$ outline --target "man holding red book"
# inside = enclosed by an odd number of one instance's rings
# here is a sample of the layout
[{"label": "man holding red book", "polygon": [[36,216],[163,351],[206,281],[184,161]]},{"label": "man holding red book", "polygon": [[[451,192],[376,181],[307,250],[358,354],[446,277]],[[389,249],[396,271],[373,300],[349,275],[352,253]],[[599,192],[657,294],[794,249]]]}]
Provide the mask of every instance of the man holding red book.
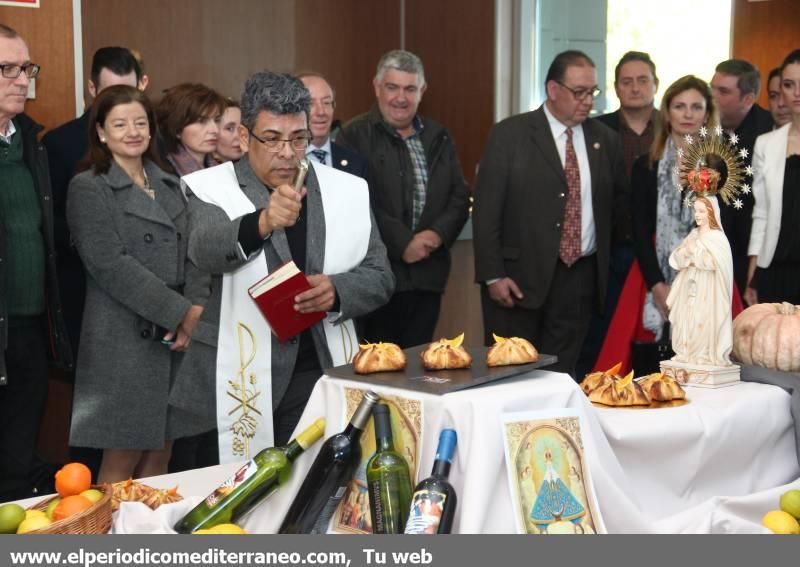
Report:
[{"label": "man holding red book", "polygon": [[[348,362],[358,347],[352,319],[375,310],[388,300],[395,285],[385,250],[370,212],[367,185],[362,179],[317,163],[310,167],[304,186],[295,187],[293,181],[311,135],[307,127],[311,96],[300,81],[292,76],[263,71],[249,78],[241,98],[242,118],[239,134],[246,156],[235,165],[223,164],[181,178],[189,196],[191,230],[189,245],[191,260],[202,270],[213,274],[203,321],[207,338],[195,336],[170,396],[178,435],[194,434],[217,426],[220,432],[220,457],[222,462],[245,459],[271,443],[279,444],[287,442],[323,369]],[[291,260],[305,274],[311,289],[294,296],[294,309],[299,315],[322,312],[327,316],[287,342],[280,342],[247,290]],[[216,384],[198,385],[193,369],[216,364]]]}]

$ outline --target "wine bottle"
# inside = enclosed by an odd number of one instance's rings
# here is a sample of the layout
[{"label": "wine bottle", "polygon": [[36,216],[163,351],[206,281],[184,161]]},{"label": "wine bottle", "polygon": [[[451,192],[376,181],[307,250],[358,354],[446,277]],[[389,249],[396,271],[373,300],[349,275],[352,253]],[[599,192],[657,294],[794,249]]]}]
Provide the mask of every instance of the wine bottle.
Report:
[{"label": "wine bottle", "polygon": [[293,463],[298,456],[324,434],[325,420],[321,417],[285,446],[268,448],[261,451],[179,521],[173,528],[180,533],[190,533],[202,528],[209,528],[224,523],[235,523],[289,480]]},{"label": "wine bottle", "polygon": [[448,480],[451,463],[457,440],[456,432],[452,429],[443,429],[440,434],[439,443],[431,476],[421,481],[415,488],[412,498],[411,507],[405,529],[405,534],[445,534],[450,533],[456,509],[457,501],[456,492]]},{"label": "wine bottle", "polygon": [[377,404],[373,410],[373,416],[375,427],[376,451],[367,464],[366,474],[373,534],[396,534],[403,533],[411,500],[411,483],[409,469],[406,459],[394,449],[389,407],[383,404]]},{"label": "wine bottle", "polygon": [[378,395],[371,391],[367,391],[355,411],[349,423],[343,431],[328,438],[322,446],[282,523],[278,533],[326,533],[329,522],[344,494],[361,460],[360,438],[367,423],[373,406],[379,401]]}]

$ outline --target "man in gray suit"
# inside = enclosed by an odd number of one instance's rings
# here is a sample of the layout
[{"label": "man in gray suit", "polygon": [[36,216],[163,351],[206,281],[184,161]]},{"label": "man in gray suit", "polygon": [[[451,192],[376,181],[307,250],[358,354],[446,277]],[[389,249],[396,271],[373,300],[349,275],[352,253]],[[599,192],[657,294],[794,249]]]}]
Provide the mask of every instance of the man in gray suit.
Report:
[{"label": "man in gray suit", "polygon": [[[231,220],[223,209],[191,196],[189,201],[191,224],[189,256],[200,269],[213,274],[211,295],[204,314],[204,322],[219,325],[222,274],[235,271],[264,251],[270,272],[291,259],[307,276],[312,288],[295,298],[296,310],[302,313],[336,312],[342,320],[363,315],[383,305],[393,292],[394,280],[384,247],[372,218],[366,255],[356,267],[343,273],[322,274],[326,248],[326,236],[334,219],[326,219],[319,179],[323,176],[310,169],[303,190],[295,191],[292,182],[299,160],[303,158],[310,136],[308,126],[310,95],[299,80],[288,75],[260,72],[248,79],[241,101],[242,117],[239,136],[246,156],[235,165],[236,178],[242,191],[255,207],[255,211]],[[280,343],[273,335],[271,344],[273,419],[276,444],[285,444],[296,425],[322,369],[333,365],[322,322],[285,343]],[[185,409],[193,406],[191,389],[181,387]],[[213,393],[210,405],[207,397],[199,401],[213,414]],[[348,174],[336,173],[355,183],[364,182]],[[204,362],[214,364],[217,350],[214,346],[209,351],[215,357]]]},{"label": "man in gray suit", "polygon": [[604,125],[588,117],[595,96],[599,94],[595,67],[590,58],[580,51],[567,51],[556,56],[546,76],[547,100],[538,110],[506,119],[493,127],[479,166],[473,213],[476,281],[482,284],[482,303],[487,344],[493,332],[502,336],[520,336],[528,339],[541,351],[559,356],[558,370],[572,373],[594,308],[602,306],[606,291],[614,213],[625,198],[626,182],[622,149],[618,136]]}]

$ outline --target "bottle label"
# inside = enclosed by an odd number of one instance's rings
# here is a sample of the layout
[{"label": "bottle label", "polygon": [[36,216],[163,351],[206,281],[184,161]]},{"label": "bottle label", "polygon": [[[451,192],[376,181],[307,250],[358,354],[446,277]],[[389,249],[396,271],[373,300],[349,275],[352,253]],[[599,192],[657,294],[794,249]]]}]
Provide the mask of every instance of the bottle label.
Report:
[{"label": "bottle label", "polygon": [[337,508],[347,489],[347,484],[339,487],[333,495],[329,497],[329,499],[320,513],[310,533],[313,534],[326,534],[330,520]]},{"label": "bottle label", "polygon": [[212,493],[205,499],[205,503],[209,508],[213,508],[217,505],[242,484],[255,474],[259,468],[253,459],[239,469],[228,479],[223,483]]},{"label": "bottle label", "polygon": [[413,494],[411,508],[405,529],[405,534],[436,534],[441,520],[447,495],[437,491],[421,490]]}]

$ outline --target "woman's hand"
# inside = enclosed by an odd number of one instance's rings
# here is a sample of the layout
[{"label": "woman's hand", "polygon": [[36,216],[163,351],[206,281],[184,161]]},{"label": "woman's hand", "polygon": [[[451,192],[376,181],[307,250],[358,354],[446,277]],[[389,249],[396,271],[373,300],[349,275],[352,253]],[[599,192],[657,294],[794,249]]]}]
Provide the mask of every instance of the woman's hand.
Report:
[{"label": "woman's hand", "polygon": [[671,289],[669,285],[664,282],[659,282],[651,288],[655,305],[664,320],[668,320],[669,316],[669,308],[667,305],[667,298]]},{"label": "woman's hand", "polygon": [[170,341],[174,339],[174,341],[170,347],[170,350],[178,352],[185,352],[191,344],[191,336],[204,310],[204,306],[192,305],[183,318],[176,331],[167,333],[164,338],[165,341]]}]

